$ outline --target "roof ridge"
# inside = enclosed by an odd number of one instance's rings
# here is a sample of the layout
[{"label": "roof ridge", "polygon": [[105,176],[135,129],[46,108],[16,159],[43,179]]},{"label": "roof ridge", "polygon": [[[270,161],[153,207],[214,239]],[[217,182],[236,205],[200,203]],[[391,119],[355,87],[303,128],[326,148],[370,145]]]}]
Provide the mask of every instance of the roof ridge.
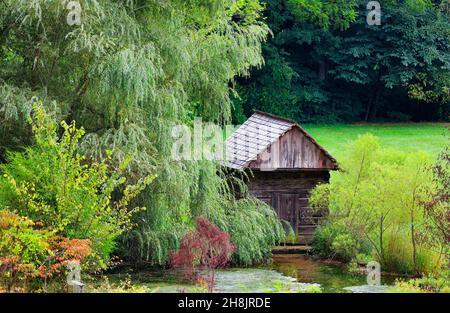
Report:
[{"label": "roof ridge", "polygon": [[254,110],[254,113],[257,113],[268,116],[272,118],[274,118],[285,121],[298,125],[298,123],[294,120],[287,118],[283,117],[270,113],[258,110]]},{"label": "roof ridge", "polygon": [[[335,163],[337,164],[337,160],[323,147],[303,128],[295,121],[291,119],[283,117],[270,113],[258,110],[254,110],[254,112],[274,118],[290,122],[294,124],[293,127],[295,126],[299,128],[302,133],[315,145],[328,157]],[[281,136],[284,135],[283,133]]]},{"label": "roof ridge", "polygon": [[[269,113],[257,110],[254,110],[254,113],[227,139],[227,144],[231,144],[232,142],[237,140],[242,141],[238,136],[237,132],[244,129],[246,130],[254,128],[259,129],[252,124],[251,118],[260,120],[256,115],[262,115],[268,118],[267,122],[261,119],[261,122],[266,122],[270,123],[272,119],[272,123],[276,123],[276,119],[280,121],[279,127],[280,133],[276,134],[276,137],[270,138],[269,137],[265,138],[268,143],[260,146],[262,147],[257,147],[256,155],[249,156],[244,160],[237,160],[231,161],[231,167],[240,168],[248,166],[252,159],[258,155],[265,150],[280,138],[288,132],[294,128],[296,128],[315,146],[328,158],[333,162],[336,168],[338,168],[337,161],[328,151],[315,141],[313,137],[295,121],[290,119],[279,116]],[[247,146],[246,153],[250,152]],[[284,125],[280,122],[285,121]],[[235,156],[238,153],[234,152]]]}]

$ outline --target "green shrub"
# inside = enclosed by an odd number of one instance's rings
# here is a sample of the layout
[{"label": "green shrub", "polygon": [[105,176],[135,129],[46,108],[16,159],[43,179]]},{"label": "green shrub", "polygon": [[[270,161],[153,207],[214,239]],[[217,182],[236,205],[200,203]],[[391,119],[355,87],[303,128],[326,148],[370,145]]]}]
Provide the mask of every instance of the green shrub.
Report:
[{"label": "green shrub", "polygon": [[340,234],[335,237],[333,241],[332,246],[333,251],[335,251],[338,257],[343,260],[348,262],[356,256],[359,250],[359,245],[357,241],[355,240],[351,234]]},{"label": "green shrub", "polygon": [[328,207],[330,211],[328,223],[319,228],[315,236],[314,246],[322,256],[334,256],[346,261],[353,259],[360,253],[367,255],[373,255],[374,259],[380,262],[384,270],[415,274],[428,274],[440,271],[446,260],[447,244],[443,241],[429,240],[437,237],[432,235],[440,224],[432,223],[429,216],[425,214],[425,204],[430,203],[435,186],[430,168],[431,161],[428,155],[421,152],[405,153],[391,149],[383,149],[378,138],[368,134],[360,137],[351,147],[341,164],[342,170],[332,174],[329,184],[320,185],[313,190],[311,200],[314,207]]},{"label": "green shrub", "polygon": [[32,220],[26,218],[5,210],[0,210],[0,292],[5,291],[20,291],[26,287],[30,279],[39,275],[38,267],[50,254],[50,247],[48,240],[53,234],[45,230],[36,229],[35,224]]},{"label": "green shrub", "polygon": [[398,280],[395,284],[394,288],[390,289],[389,292],[396,293],[427,293],[431,292],[436,293],[450,293],[450,284],[449,273],[448,269],[444,271],[440,277],[429,276],[425,276],[421,278],[413,279],[408,281],[404,281]]},{"label": "green shrub", "polygon": [[315,254],[321,257],[326,258],[332,258],[336,255],[332,247],[333,242],[336,237],[339,233],[344,233],[345,230],[338,225],[335,225],[331,223],[327,223],[318,227],[315,232],[312,244]]},{"label": "green shrub", "polygon": [[365,255],[364,253],[371,253],[367,248],[367,242],[355,236],[345,226],[335,223],[328,222],[318,227],[315,233],[312,246],[316,255],[325,258],[331,258],[346,262],[350,261],[357,258],[358,254]]},{"label": "green shrub", "polygon": [[[28,218],[53,234],[67,238],[90,239],[95,259],[92,260],[92,268],[105,267],[110,254],[114,250],[116,237],[131,226],[131,216],[138,208],[130,208],[130,202],[152,179],[148,177],[133,185],[125,185],[125,178],[118,173],[112,173],[109,168],[108,159],[98,163],[89,163],[86,158],[77,152],[78,144],[84,133],[83,129],[76,129],[74,121],[69,125],[62,121],[62,137],[58,137],[56,124],[50,116],[46,114],[41,105],[34,105],[32,124],[35,144],[21,152],[9,153],[7,156],[9,163],[0,165],[0,210],[7,210]],[[118,193],[114,200],[112,196],[114,192]]]},{"label": "green shrub", "polygon": [[68,262],[85,263],[85,259],[92,255],[91,243],[91,239],[70,239],[56,235],[58,230],[42,228],[44,225],[40,222],[36,223],[27,217],[21,216],[7,210],[0,210],[0,291],[15,292],[27,292],[37,290],[46,290],[48,280],[59,276],[63,273]]},{"label": "green shrub", "polygon": [[298,285],[296,281],[284,280],[278,279],[280,280],[275,281],[272,288],[264,290],[265,293],[323,293],[322,289],[319,285],[313,284],[304,286],[300,285]]}]

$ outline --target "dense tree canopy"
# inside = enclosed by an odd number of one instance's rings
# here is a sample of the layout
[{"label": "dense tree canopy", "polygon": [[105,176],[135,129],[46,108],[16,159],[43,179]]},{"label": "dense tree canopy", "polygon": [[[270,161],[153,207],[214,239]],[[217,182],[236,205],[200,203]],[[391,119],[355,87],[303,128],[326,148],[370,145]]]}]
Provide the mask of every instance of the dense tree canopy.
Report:
[{"label": "dense tree canopy", "polygon": [[[2,35],[0,45],[0,85],[2,103],[1,118],[2,131],[10,131],[16,146],[23,138],[14,123],[20,123],[20,117],[29,113],[31,96],[38,96],[48,103],[55,100],[55,107],[62,118],[79,120],[88,132],[89,148],[97,157],[102,146],[114,147],[114,155],[119,159],[127,153],[137,153],[136,160],[146,160],[140,166],[148,166],[154,154],[154,143],[161,152],[167,143],[162,134],[169,121],[187,120],[193,114],[200,114],[205,119],[217,121],[229,117],[229,82],[237,75],[246,75],[251,66],[263,64],[259,44],[266,36],[269,29],[259,19],[261,7],[257,1],[241,1],[235,2],[226,0],[206,1],[82,1],[81,23],[79,27],[66,25],[67,12],[64,5],[67,1],[25,1],[2,1],[0,21]],[[0,146],[8,145],[3,137]]]},{"label": "dense tree canopy", "polygon": [[[248,201],[236,203],[228,191],[222,175],[216,175],[219,166],[211,162],[172,162],[171,155],[172,142],[171,129],[175,123],[192,124],[194,116],[201,116],[204,121],[225,122],[231,118],[231,96],[235,77],[248,75],[251,67],[263,65],[261,43],[270,31],[261,16],[262,7],[258,0],[188,0],[161,1],[157,0],[103,0],[81,1],[80,25],[68,25],[66,18],[70,12],[66,7],[68,1],[20,0],[0,1],[0,159],[5,162],[7,149],[18,150],[32,143],[29,128],[25,121],[37,97],[58,120],[74,121],[86,131],[79,149],[94,161],[105,158],[107,150],[117,166],[130,157],[127,175],[130,180],[136,180],[148,174],[159,176],[152,186],[142,193],[138,203],[148,209],[136,217],[137,227],[123,238],[126,257],[164,263],[170,250],[176,248],[180,237],[193,225],[195,216],[204,215],[233,235],[235,241],[243,241],[236,260],[248,262],[263,259],[280,233],[269,231],[267,227],[277,226],[275,215],[265,206]],[[259,233],[246,246],[243,236],[258,219],[261,223],[254,231]],[[237,218],[238,208],[246,204],[253,219],[248,221]],[[247,223],[251,226],[239,227],[235,223]]]},{"label": "dense tree canopy", "polygon": [[274,34],[264,46],[265,67],[254,71],[250,79],[241,81],[241,97],[235,100],[235,118],[242,121],[242,113],[248,114],[255,108],[291,117],[304,122],[320,122],[374,120],[448,120],[450,109],[449,91],[450,79],[450,24],[447,1],[381,1],[382,24],[370,26],[366,23],[367,1],[344,1],[347,5],[341,5],[339,1],[268,0],[266,13],[268,23]]}]

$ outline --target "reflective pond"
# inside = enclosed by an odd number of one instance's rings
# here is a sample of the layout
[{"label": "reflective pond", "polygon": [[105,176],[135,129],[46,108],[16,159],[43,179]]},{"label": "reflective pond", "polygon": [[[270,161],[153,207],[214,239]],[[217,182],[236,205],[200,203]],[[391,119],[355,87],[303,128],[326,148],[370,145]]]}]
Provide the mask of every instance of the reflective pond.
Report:
[{"label": "reflective pond", "polygon": [[[396,277],[388,276],[382,276],[382,286],[367,286],[365,274],[349,273],[344,265],[334,262],[315,260],[305,255],[275,255],[271,265],[252,268],[232,268],[216,271],[215,292],[228,292],[232,293],[247,292],[296,292],[320,286],[323,292],[341,293],[348,292],[386,292],[386,287],[394,283]],[[127,279],[131,280],[132,285],[142,286],[155,292],[188,292],[195,291],[195,287],[185,282],[181,282],[171,270],[150,270],[134,271],[128,270],[119,273],[106,275],[111,283],[117,282]]]},{"label": "reflective pond", "polygon": [[[327,261],[315,260],[306,255],[275,255],[272,266],[273,269],[288,276],[296,278],[299,282],[308,283],[315,283],[320,284],[323,292],[341,293],[346,292],[379,292],[386,290],[383,288],[374,288],[367,285],[367,279],[365,274],[361,273],[351,273],[347,270],[346,266],[340,263]],[[386,276],[382,275],[380,284],[389,286],[394,284],[396,277],[392,276]],[[349,287],[360,286],[361,288],[349,289]]]}]

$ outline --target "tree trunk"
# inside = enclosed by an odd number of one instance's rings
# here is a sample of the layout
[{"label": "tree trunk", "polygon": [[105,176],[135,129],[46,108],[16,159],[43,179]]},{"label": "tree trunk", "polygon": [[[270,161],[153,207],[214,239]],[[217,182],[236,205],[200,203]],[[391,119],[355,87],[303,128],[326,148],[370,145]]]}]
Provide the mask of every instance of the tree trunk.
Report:
[{"label": "tree trunk", "polygon": [[380,256],[381,258],[380,263],[384,263],[384,256],[383,239],[383,226],[384,218],[382,214],[380,217],[379,240],[380,244]]},{"label": "tree trunk", "polygon": [[87,90],[89,83],[89,75],[88,77],[89,72],[86,70],[85,74],[82,77],[75,91],[76,92],[76,96],[75,100],[71,102],[69,108],[68,113],[65,119],[66,123],[70,125],[70,124],[74,119],[75,121],[75,116],[76,106],[77,106],[81,103],[81,99],[83,95],[87,92]]},{"label": "tree trunk", "polygon": [[213,293],[214,292],[215,278],[215,269],[212,269],[211,277],[208,288],[209,289],[209,293]]},{"label": "tree trunk", "polygon": [[364,120],[365,121],[367,122],[369,120],[369,116],[372,105],[372,97],[371,99],[370,97],[369,102],[367,106],[366,112]]},{"label": "tree trunk", "polygon": [[319,66],[319,70],[318,74],[319,78],[320,81],[324,81],[326,77],[326,73],[327,65],[326,59],[324,59],[320,61]]},{"label": "tree trunk", "polygon": [[382,88],[383,87],[379,84],[378,84],[376,89],[374,101],[372,103],[368,118],[369,121],[374,121],[377,115],[377,111]]},{"label": "tree trunk", "polygon": [[410,211],[410,215],[411,219],[410,218],[411,225],[411,229],[410,227],[411,233],[411,239],[413,251],[412,252],[414,270],[417,274],[417,252],[416,247],[415,228],[415,224],[414,226],[415,221],[415,217],[414,213],[415,213],[416,193],[417,186],[416,186],[413,191],[412,200]]},{"label": "tree trunk", "polygon": [[365,121],[371,121],[375,119],[376,117],[379,102],[383,86],[381,82],[381,69],[378,73],[378,77],[373,85],[373,92],[369,99],[369,100],[366,111],[365,117]]},{"label": "tree trunk", "polygon": [[414,271],[417,272],[417,262],[416,257],[417,259],[416,252],[416,241],[415,236],[414,217],[414,208],[412,208],[411,211],[411,237],[413,252],[413,259]]}]

